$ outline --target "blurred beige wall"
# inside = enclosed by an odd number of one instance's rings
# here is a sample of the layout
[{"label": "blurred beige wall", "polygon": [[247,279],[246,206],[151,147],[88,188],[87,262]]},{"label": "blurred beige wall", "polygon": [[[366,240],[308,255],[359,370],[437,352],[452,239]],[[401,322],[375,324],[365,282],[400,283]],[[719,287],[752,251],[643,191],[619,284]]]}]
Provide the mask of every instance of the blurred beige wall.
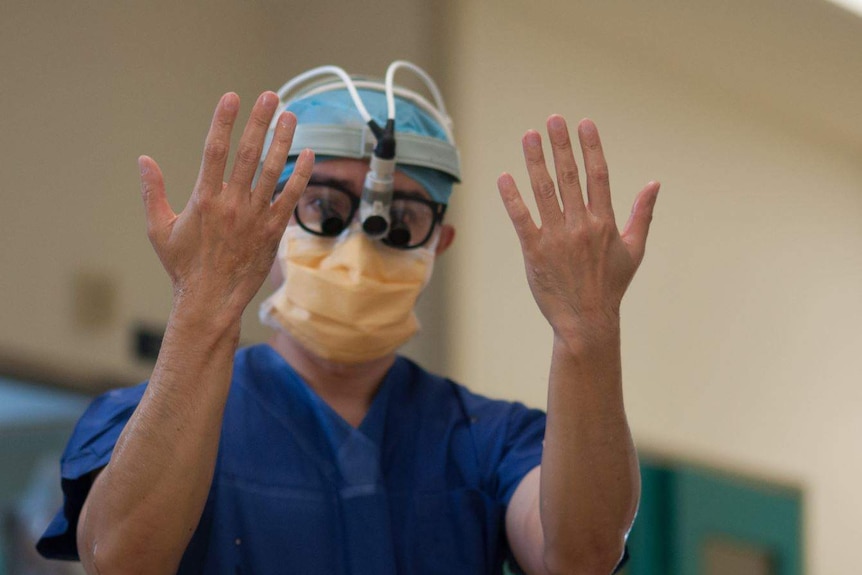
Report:
[{"label": "blurred beige wall", "polygon": [[543,130],[546,116],[559,111],[573,124],[586,115],[597,121],[609,162],[615,208],[622,226],[637,191],[652,178],[663,182],[645,261],[623,305],[626,406],[639,448],[728,467],[804,488],[807,573],[828,575],[854,569],[862,503],[862,379],[858,358],[862,345],[862,113],[862,19],[815,0],[633,3],[611,0],[587,2],[468,0],[460,3],[455,26],[455,114],[465,165],[465,178],[452,209],[460,229],[449,278],[451,375],[482,391],[544,405],[552,335],[527,289],[518,242],[496,192],[495,178],[510,170],[526,195],[532,196],[520,152],[520,138],[528,127]]},{"label": "blurred beige wall", "polygon": [[[0,9],[0,110],[0,160],[3,166],[0,191],[0,356],[16,372],[21,364],[53,379],[88,385],[135,381],[148,376],[150,364],[133,359],[131,329],[138,321],[158,328],[164,326],[170,307],[170,285],[146,238],[135,160],[141,153],[154,157],[164,170],[170,202],[177,212],[184,206],[196,178],[202,145],[215,104],[222,93],[234,90],[242,97],[241,121],[262,89],[277,89],[290,77],[313,66],[336,63],[355,73],[383,75],[389,62],[397,58],[411,59],[435,72],[443,56],[435,46],[438,27],[438,3],[418,0],[279,2],[160,2],[6,3]],[[410,345],[414,353],[436,368],[442,364],[442,348],[432,344],[440,330],[438,316],[425,313],[426,335]],[[76,302],[76,286],[95,285],[96,293],[107,293],[98,322],[82,318]],[[242,338],[247,342],[264,340],[268,333],[255,318],[259,297],[246,313]],[[424,310],[440,298],[435,287],[423,300]]]}]

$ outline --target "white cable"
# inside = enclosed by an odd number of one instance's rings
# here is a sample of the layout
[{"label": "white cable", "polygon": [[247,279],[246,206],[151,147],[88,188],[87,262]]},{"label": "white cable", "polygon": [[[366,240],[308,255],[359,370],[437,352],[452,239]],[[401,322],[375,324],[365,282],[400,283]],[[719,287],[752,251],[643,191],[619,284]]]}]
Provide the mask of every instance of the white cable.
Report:
[{"label": "white cable", "polygon": [[[413,104],[431,116],[443,128],[450,144],[455,144],[451,128],[451,119],[423,97],[415,92],[397,86],[393,86],[394,95]],[[342,89],[344,85],[340,83],[330,83],[309,88],[301,93],[301,98],[312,97],[325,92]],[[380,82],[359,79],[354,81],[354,85],[358,89],[364,89],[385,92],[385,85]]]},{"label": "white cable", "polygon": [[[394,62],[388,67],[383,88],[386,97],[389,118],[395,120],[395,94],[418,105],[434,117],[444,130],[450,143],[455,145],[452,129],[452,121],[447,113],[442,96],[435,82],[425,71],[408,61],[399,60]],[[316,77],[328,75],[335,75],[343,82],[364,122],[368,123],[373,120],[357,91],[357,87],[380,90],[380,83],[361,80],[354,81],[341,67],[326,65],[309,70],[291,79],[278,90],[278,96],[283,105],[282,111],[288,106],[287,96],[299,86]],[[436,108],[414,92],[394,86],[394,74],[401,67],[409,69],[422,79],[435,101]],[[340,84],[326,84],[303,93],[303,97],[341,88]],[[270,130],[274,130],[279,114],[275,114],[270,125]]]},{"label": "white cable", "polygon": [[387,71],[385,81],[389,118],[394,118],[395,109],[394,98],[392,92],[395,72],[400,68],[406,68],[412,71],[422,79],[434,98],[436,106],[443,115],[446,115],[445,105],[436,84],[430,76],[422,69],[409,61],[402,60],[398,60],[389,65]]},{"label": "white cable", "polygon": [[437,109],[435,110],[438,121],[442,120],[441,124],[446,132],[449,140],[454,143],[451,127],[452,122],[446,110],[442,96],[435,82],[423,69],[408,61],[402,60],[397,60],[390,64],[387,70],[385,78],[385,92],[387,101],[388,113],[388,119],[395,119],[395,105],[393,85],[395,72],[400,68],[406,68],[410,70],[420,77],[434,98]]},{"label": "white cable", "polygon": [[[354,102],[355,106],[366,123],[372,121],[371,117],[360,97],[357,91],[353,81],[350,77],[342,68],[336,66],[328,65],[315,68],[307,71],[295,77],[286,83],[278,92],[278,96],[280,101],[284,102],[288,94],[295,88],[313,78],[330,74],[337,76],[343,81]],[[273,128],[277,120],[277,115],[273,119],[270,127]]]}]

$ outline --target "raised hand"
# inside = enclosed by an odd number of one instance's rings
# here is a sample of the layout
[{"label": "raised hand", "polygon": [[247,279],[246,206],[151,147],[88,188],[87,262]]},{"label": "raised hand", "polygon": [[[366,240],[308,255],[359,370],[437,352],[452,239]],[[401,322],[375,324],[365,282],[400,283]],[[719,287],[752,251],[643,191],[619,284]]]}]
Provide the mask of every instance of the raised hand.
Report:
[{"label": "raised hand", "polygon": [[607,167],[597,129],[592,121],[584,120],[577,126],[587,179],[587,203],[584,202],[577,165],[565,120],[556,114],[548,119],[547,128],[552,150],[556,175],[556,186],[548,171],[540,135],[531,129],[522,139],[525,160],[542,225],[536,226],[512,177],[504,173],[498,180],[498,188],[521,243],[529,286],[540,309],[558,336],[573,337],[578,341],[589,340],[597,330],[618,320],[622,297],[644,256],[646,240],[659,188],[659,182],[649,182],[637,196],[629,219],[622,233],[618,231],[613,212]]},{"label": "raised hand", "polygon": [[274,187],[286,161],[296,124],[296,117],[288,111],[280,115],[274,137],[264,162],[261,176],[253,188],[252,183],[260,158],[268,125],[278,104],[278,97],[273,92],[263,92],[256,102],[243,132],[229,179],[224,181],[232,131],[239,107],[239,97],[233,93],[224,94],[217,105],[206,140],[200,172],[192,194],[184,210],[176,215],[168,203],[161,169],[151,157],[139,157],[142,196],[145,204],[148,236],[173,284],[175,306],[182,304],[214,312],[225,312],[235,316],[241,314],[268,274],[279,243],[297,200],[305,188],[312,170],[313,153],[307,149],[299,156],[294,173],[277,199],[271,203]]}]

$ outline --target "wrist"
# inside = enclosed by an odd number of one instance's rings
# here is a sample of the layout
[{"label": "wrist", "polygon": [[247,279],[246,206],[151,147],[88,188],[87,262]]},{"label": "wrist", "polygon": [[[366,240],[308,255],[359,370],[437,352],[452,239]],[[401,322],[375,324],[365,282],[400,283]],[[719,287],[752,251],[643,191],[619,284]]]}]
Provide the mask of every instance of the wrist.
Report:
[{"label": "wrist", "polygon": [[205,301],[197,301],[193,298],[175,298],[168,322],[168,331],[175,337],[209,347],[223,341],[229,342],[234,341],[238,343],[241,325],[241,314],[219,305],[212,305]]},{"label": "wrist", "polygon": [[197,323],[202,322],[212,323],[214,327],[227,325],[240,321],[247,302],[242,305],[237,297],[238,289],[226,290],[213,285],[209,285],[205,282],[198,282],[194,284],[174,284],[171,317],[176,316],[186,321]]},{"label": "wrist", "polygon": [[557,324],[553,326],[554,338],[554,349],[566,352],[573,355],[613,353],[619,353],[620,341],[620,319],[618,314],[605,314],[586,320],[582,318],[572,322]]},{"label": "wrist", "polygon": [[[561,386],[593,390],[601,390],[601,394],[589,396],[595,401],[616,411],[620,410],[622,405],[622,383],[621,346],[619,324],[586,327],[574,334],[564,334],[555,331],[552,352],[552,363],[550,384],[553,388]],[[569,374],[564,377],[554,376],[554,374]]]}]

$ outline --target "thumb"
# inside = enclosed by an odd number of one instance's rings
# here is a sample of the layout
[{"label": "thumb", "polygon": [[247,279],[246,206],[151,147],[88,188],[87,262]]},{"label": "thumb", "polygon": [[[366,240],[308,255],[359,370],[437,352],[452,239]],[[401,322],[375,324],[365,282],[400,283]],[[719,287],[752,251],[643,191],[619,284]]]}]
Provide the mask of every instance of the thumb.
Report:
[{"label": "thumb", "polygon": [[142,198],[144,203],[147,226],[147,233],[151,241],[155,240],[162,230],[166,229],[172,220],[176,217],[167,200],[162,172],[156,162],[148,156],[139,156],[138,163],[140,173]]},{"label": "thumb", "polygon": [[638,265],[644,257],[645,247],[653,212],[660,186],[659,182],[654,181],[647,184],[637,196],[631,214],[621,235],[624,242],[628,247],[631,255]]}]

